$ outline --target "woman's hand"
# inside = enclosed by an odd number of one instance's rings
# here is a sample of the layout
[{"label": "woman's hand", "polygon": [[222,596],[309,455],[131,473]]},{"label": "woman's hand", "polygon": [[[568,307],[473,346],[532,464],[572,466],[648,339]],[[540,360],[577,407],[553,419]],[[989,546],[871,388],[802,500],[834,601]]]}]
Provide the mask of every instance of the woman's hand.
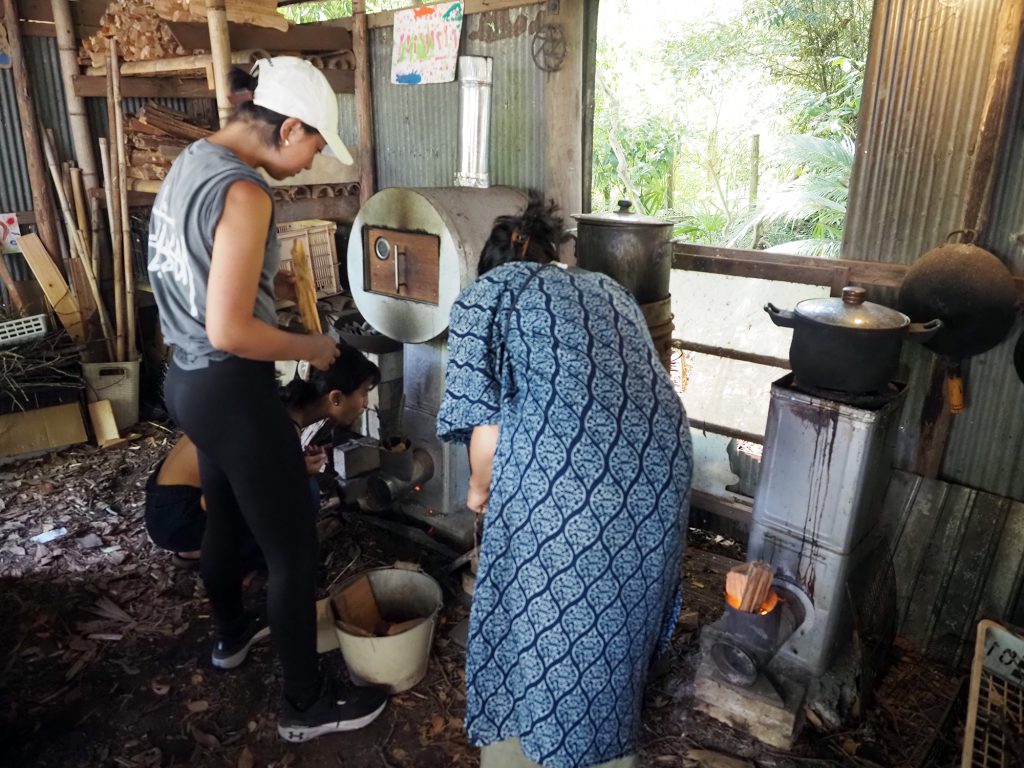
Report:
[{"label": "woman's hand", "polygon": [[324,334],[311,334],[306,337],[309,342],[309,351],[304,358],[314,367],[323,371],[329,369],[340,353],[336,341]]},{"label": "woman's hand", "polygon": [[472,511],[479,515],[484,514],[489,500],[489,490],[485,488],[482,490],[478,488],[471,482],[467,496],[467,507]]},{"label": "woman's hand", "polygon": [[326,464],[327,458],[326,449],[322,446],[317,446],[311,445],[306,448],[304,452],[304,457],[307,473],[312,476],[318,475],[323,469]]}]

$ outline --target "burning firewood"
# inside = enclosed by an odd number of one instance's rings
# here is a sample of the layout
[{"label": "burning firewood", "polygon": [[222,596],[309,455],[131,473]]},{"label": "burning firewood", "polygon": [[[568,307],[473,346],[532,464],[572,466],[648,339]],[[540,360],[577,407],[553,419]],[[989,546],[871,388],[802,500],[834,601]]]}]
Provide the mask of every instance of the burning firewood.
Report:
[{"label": "burning firewood", "polygon": [[773,571],[769,565],[760,561],[736,566],[731,569],[726,578],[726,594],[729,604],[738,610],[750,613],[770,611],[778,599],[772,589]]}]

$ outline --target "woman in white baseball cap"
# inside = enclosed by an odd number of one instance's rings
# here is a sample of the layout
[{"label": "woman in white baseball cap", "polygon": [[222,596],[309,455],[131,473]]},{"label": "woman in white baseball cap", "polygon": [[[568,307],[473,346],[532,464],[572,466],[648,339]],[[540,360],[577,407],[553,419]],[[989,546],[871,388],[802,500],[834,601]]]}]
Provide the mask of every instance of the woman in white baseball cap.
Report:
[{"label": "woman in white baseball cap", "polygon": [[[278,394],[273,360],[304,360],[325,371],[339,354],[336,342],[324,334],[293,334],[277,328],[274,290],[288,287],[278,277],[279,256],[275,230],[272,191],[257,168],[280,180],[311,166],[316,154],[328,148],[343,162],[353,162],[338,134],[337,98],[323,74],[301,58],[279,57],[259,61],[251,74],[232,72],[232,88],[239,96],[235,112],[224,128],[186,148],[173,164],[154,203],[150,221],[148,267],[165,341],[175,348],[165,383],[165,400],[170,414],[198,448],[202,489],[208,507],[199,567],[212,609],[216,635],[211,659],[214,666],[228,670],[243,663],[251,646],[273,633],[273,642],[283,668],[284,694],[278,723],[280,736],[289,741],[304,741],[327,733],[357,729],[373,721],[386,706],[386,690],[372,687],[343,689],[321,675],[316,650],[315,607],[318,547],[314,517],[308,513],[308,483],[297,432]],[[243,563],[237,543],[248,528],[266,557],[269,574],[267,610],[269,624],[242,604]]]}]

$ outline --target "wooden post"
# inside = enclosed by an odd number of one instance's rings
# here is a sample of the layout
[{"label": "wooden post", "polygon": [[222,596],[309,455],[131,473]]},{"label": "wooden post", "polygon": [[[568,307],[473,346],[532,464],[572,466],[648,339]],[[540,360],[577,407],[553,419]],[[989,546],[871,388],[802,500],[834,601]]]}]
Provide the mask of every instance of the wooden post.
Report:
[{"label": "wooden post", "polygon": [[[110,136],[107,146],[109,156],[104,158],[106,183],[111,192],[107,210],[112,248],[112,270],[114,286],[116,340],[114,360],[124,361],[126,345],[125,324],[125,301],[121,227],[120,202],[121,198],[118,180],[117,166],[119,154],[117,150],[116,112],[120,111],[122,105],[114,99],[113,77],[107,77],[108,129]],[[112,49],[108,54],[108,71],[113,71],[118,63]],[[104,153],[104,147],[101,143],[101,158]]]},{"label": "wooden post", "polygon": [[[750,177],[748,195],[748,202],[752,212],[758,202],[759,186],[760,148],[760,138],[759,134],[753,134],[751,138],[750,161]],[[761,237],[762,226],[759,220],[753,228],[751,248],[756,249]]]},{"label": "wooden post", "polygon": [[225,3],[225,0],[207,0],[207,18],[210,40],[213,72],[214,76],[214,88],[216,95],[220,125],[222,128],[226,124],[232,112],[232,106],[228,89],[229,72],[231,67],[231,50]]},{"label": "wooden post", "polygon": [[975,230],[978,234],[978,241],[983,247],[990,210],[995,177],[1001,168],[997,161],[1007,133],[1007,119],[1011,111],[1011,92],[1014,76],[1014,67],[1020,53],[1022,29],[1024,22],[1024,0],[1003,0],[1000,8],[995,41],[992,51],[984,110],[974,145],[973,160],[965,197],[963,228]]},{"label": "wooden post", "polygon": [[[561,25],[566,39],[566,56],[558,71],[546,73],[544,98],[545,160],[545,197],[554,200],[564,215],[580,212],[583,206],[583,60],[584,12],[585,0],[560,0],[557,10],[552,12],[550,3],[546,15],[547,21]],[[563,260],[569,260],[572,250],[571,245],[562,256]],[[532,7],[523,12],[537,12]]]},{"label": "wooden post", "polygon": [[364,204],[373,194],[375,187],[375,161],[373,145],[373,106],[371,86],[368,26],[364,0],[353,0],[353,51],[355,59],[355,94],[358,150],[358,159],[360,174],[360,205]]},{"label": "wooden post", "polygon": [[30,87],[23,46],[16,0],[2,0],[5,25],[10,46],[12,65],[27,166],[38,233],[46,252],[59,266],[60,239],[57,227],[57,215],[50,196],[41,144],[38,132],[38,120]]},{"label": "wooden post", "polygon": [[136,359],[135,346],[136,313],[134,299],[134,271],[130,223],[130,213],[127,201],[127,154],[122,103],[120,88],[120,73],[116,39],[110,39],[111,55],[110,78],[112,85],[115,114],[116,143],[117,153],[117,174],[119,187],[122,247],[125,319],[125,343],[124,354],[119,360],[131,362]]},{"label": "wooden post", "polygon": [[[990,216],[995,179],[1003,164],[998,161],[1004,151],[1008,132],[1015,64],[1020,55],[1024,20],[1024,0],[1003,0],[1000,6],[995,41],[992,50],[984,106],[974,143],[973,159],[966,188],[962,228],[977,231],[977,243],[983,247],[990,245],[987,229]],[[931,365],[931,384],[921,409],[921,429],[913,471],[927,478],[939,478],[952,434],[954,417],[948,391],[955,376],[951,372],[954,362],[944,358],[936,358]],[[961,368],[969,367],[969,360],[960,362]]]}]

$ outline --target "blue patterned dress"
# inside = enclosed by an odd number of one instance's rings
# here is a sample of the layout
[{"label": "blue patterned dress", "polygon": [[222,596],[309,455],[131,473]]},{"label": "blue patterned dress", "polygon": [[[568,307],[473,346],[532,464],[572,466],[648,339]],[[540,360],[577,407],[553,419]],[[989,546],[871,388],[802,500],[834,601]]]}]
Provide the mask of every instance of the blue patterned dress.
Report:
[{"label": "blue patterned dress", "polygon": [[625,290],[603,274],[514,262],[491,270],[461,293],[451,312],[446,390],[438,418],[438,434],[443,440],[466,443],[475,425],[501,424],[472,607],[467,662],[467,727],[471,741],[480,747],[518,735],[525,755],[548,768],[587,766],[633,754],[646,675],[657,648],[671,636],[680,606],[679,580],[692,461],[690,434],[682,405],[657,357],[639,307]]}]

